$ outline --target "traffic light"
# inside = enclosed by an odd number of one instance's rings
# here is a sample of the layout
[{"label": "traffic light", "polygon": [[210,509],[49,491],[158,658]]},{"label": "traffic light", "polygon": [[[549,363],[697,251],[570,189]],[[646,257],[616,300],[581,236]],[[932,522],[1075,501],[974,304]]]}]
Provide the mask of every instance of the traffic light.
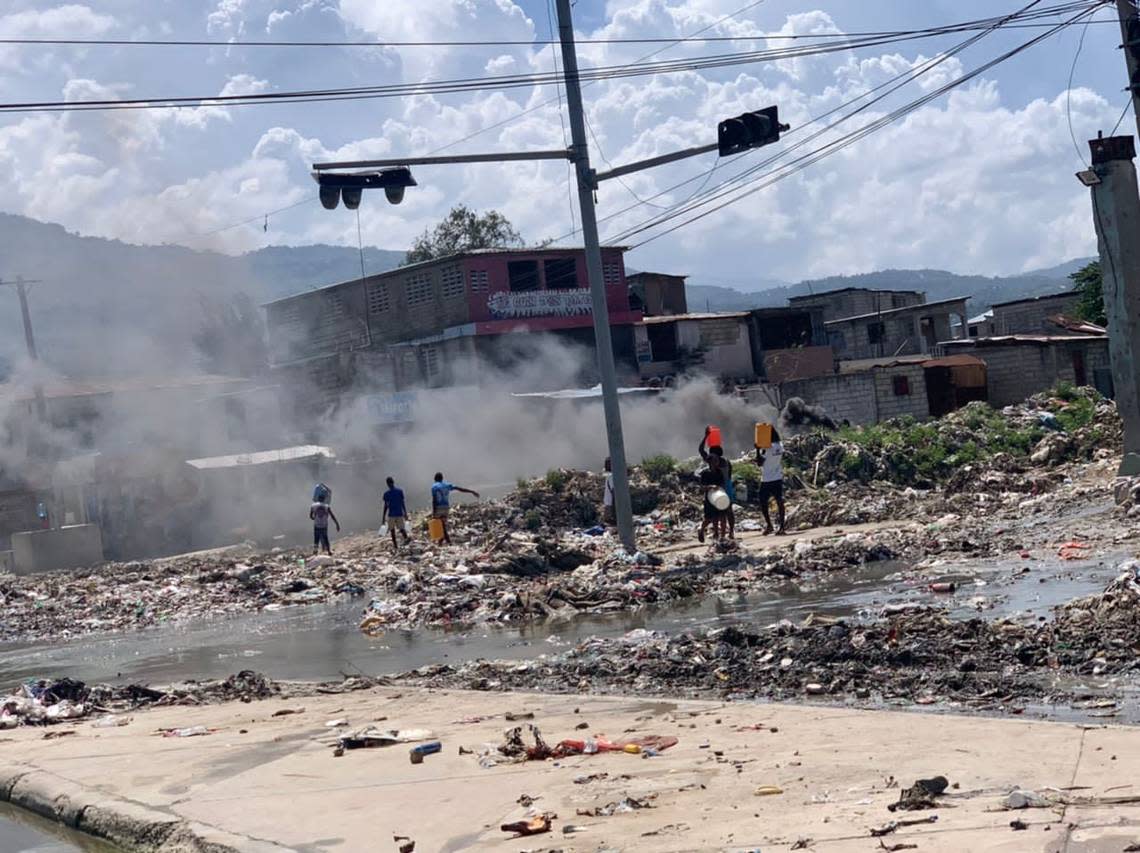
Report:
[{"label": "traffic light", "polygon": [[318,171],[311,174],[319,186],[319,195],[322,205],[329,210],[335,209],[342,199],[347,209],[353,210],[359,207],[364,189],[383,188],[389,203],[398,204],[403,200],[405,188],[417,185],[408,167],[396,167],[375,171],[344,173]]},{"label": "traffic light", "polygon": [[781,131],[789,130],[791,126],[779,124],[778,106],[772,106],[763,110],[746,113],[740,116],[724,120],[718,126],[718,146],[719,156],[727,156],[770,144],[779,140]]}]

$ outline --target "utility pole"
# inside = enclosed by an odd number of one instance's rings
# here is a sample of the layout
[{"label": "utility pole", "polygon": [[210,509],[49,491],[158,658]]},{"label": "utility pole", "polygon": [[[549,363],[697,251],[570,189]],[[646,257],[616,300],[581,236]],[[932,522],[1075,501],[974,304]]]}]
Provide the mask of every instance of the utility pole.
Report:
[{"label": "utility pole", "polygon": [[1138,131],[1140,131],[1140,15],[1135,0],[1116,0],[1122,38],[1123,51],[1125,56],[1130,90]]},{"label": "utility pole", "polygon": [[26,282],[18,276],[15,286],[18,294],[23,322],[26,346],[29,358],[34,361],[38,360],[27,295]]},{"label": "utility pole", "polygon": [[1116,404],[1123,422],[1124,434],[1124,454],[1119,472],[1121,476],[1140,476],[1140,198],[1134,164],[1135,148],[1132,135],[1091,140],[1092,169],[1079,174],[1080,181],[1091,188],[1093,210],[1101,261],[1103,296],[1108,322],[1108,339]]},{"label": "utility pole", "polygon": [[[20,305],[27,351],[29,358],[34,362],[38,362],[38,358],[27,295],[27,285],[38,283],[38,281],[27,281],[18,276],[15,282],[6,282],[0,279],[0,286],[7,285],[16,287]],[[43,393],[43,389],[37,375],[34,389],[37,412],[40,419],[46,419],[46,405]]]},{"label": "utility pole", "polygon": [[619,537],[626,549],[632,551],[635,547],[632,510],[611,333],[594,197],[596,180],[590,165],[583,106],[571,11],[570,0],[556,0],[567,106],[571,131],[570,159],[574,166],[577,179],[581,221],[588,277],[592,298],[594,331],[614,489],[614,505]]}]

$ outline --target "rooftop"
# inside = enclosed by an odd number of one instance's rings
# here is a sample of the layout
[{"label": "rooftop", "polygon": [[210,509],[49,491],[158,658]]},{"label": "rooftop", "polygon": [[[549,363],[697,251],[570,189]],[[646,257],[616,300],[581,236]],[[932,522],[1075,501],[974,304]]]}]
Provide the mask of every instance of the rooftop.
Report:
[{"label": "rooftop", "polygon": [[[84,397],[134,392],[180,389],[188,390],[224,387],[234,388],[249,383],[247,379],[208,374],[191,376],[159,378],[147,377],[79,380],[63,379],[49,379],[40,384],[40,388],[45,399]],[[35,400],[35,383],[25,382],[0,384],[0,399],[21,400]]]},{"label": "rooftop", "polygon": [[[393,269],[382,271],[365,276],[365,281],[397,275],[443,263],[452,262],[466,257],[509,254],[531,256],[549,254],[564,254],[568,252],[585,252],[582,247],[543,246],[527,248],[490,248],[469,250],[438,258],[397,267]],[[348,285],[358,285],[361,281],[360,276],[344,281],[314,287],[308,290],[282,297],[262,303],[262,308],[313,294]],[[627,251],[629,247],[614,245],[603,245],[601,250],[620,251]]]},{"label": "rooftop", "polygon": [[1079,295],[1072,291],[1065,291],[1056,293],[1007,301],[1006,302],[994,303],[993,308],[1010,306],[1022,304],[1030,304],[1038,302],[1066,298],[1073,298]]},{"label": "rooftop", "polygon": [[947,299],[896,308],[845,318],[840,318],[825,322],[827,326],[906,313],[921,313],[934,308],[945,307],[964,302],[971,298],[969,295]]},{"label": "rooftop", "polygon": [[887,293],[898,293],[914,295],[922,295],[923,291],[898,289],[874,288],[851,286],[821,292],[789,297],[788,302],[795,302],[800,300],[813,299],[825,296],[829,296],[841,293],[850,292]]},{"label": "rooftop", "polygon": [[659,276],[668,278],[685,279],[690,275],[686,274],[669,273],[650,271],[635,271],[633,272],[627,271],[626,276],[627,280],[633,278],[641,276]]},{"label": "rooftop", "polygon": [[841,361],[839,365],[839,373],[844,374],[858,373],[877,368],[885,368],[909,365],[920,365],[924,367],[946,367],[985,364],[975,356],[961,355],[945,357],[935,357],[928,354],[920,354],[908,356],[891,356],[876,358]]},{"label": "rooftop", "polygon": [[1027,334],[980,337],[950,340],[939,342],[939,346],[943,347],[1000,346],[1028,343],[1043,345],[1058,343],[1071,343],[1084,341],[1105,340],[1107,335],[1099,334],[1076,334],[1054,335],[1039,334],[1035,335]]},{"label": "rooftop", "polygon": [[335,455],[329,447],[314,445],[302,445],[274,450],[211,457],[187,460],[187,464],[199,470],[215,469],[322,459],[334,459]]},{"label": "rooftop", "polygon": [[742,319],[750,316],[750,312],[722,312],[720,313],[694,313],[645,317],[641,322],[647,325],[654,324],[659,324],[680,321],[696,321],[726,319]]}]

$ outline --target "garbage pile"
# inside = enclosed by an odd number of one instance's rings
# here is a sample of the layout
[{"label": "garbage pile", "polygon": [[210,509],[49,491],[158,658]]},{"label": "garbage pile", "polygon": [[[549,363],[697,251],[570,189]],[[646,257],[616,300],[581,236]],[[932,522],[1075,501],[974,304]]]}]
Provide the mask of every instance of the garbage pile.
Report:
[{"label": "garbage pile", "polygon": [[1136,646],[1140,617],[1140,566],[1138,562],[1101,594],[1060,606],[1051,621],[1040,623],[1016,620],[953,619],[943,610],[930,607],[887,608],[876,620],[867,623],[812,615],[798,625],[786,620],[760,630],[730,627],[689,631],[673,635],[639,629],[617,639],[592,638],[558,656],[522,662],[476,660],[458,666],[434,665],[402,674],[398,679],[419,685],[487,690],[527,689],[545,691],[708,697],[789,699],[807,697],[885,701],[903,700],[920,704],[951,702],[978,708],[1010,708],[1026,701],[1059,701],[1072,697],[1069,688],[1059,686],[1058,676],[1081,674],[1117,674],[1140,667]]},{"label": "garbage pile", "polygon": [[46,725],[100,716],[95,725],[121,725],[123,721],[110,716],[147,707],[217,704],[234,701],[248,702],[271,698],[346,692],[374,687],[380,680],[364,677],[350,677],[341,682],[316,684],[276,682],[255,671],[243,670],[224,679],[205,681],[189,681],[160,689],[138,684],[121,686],[91,685],[69,678],[28,680],[19,685],[9,696],[0,698],[0,729],[13,728],[22,725]]}]

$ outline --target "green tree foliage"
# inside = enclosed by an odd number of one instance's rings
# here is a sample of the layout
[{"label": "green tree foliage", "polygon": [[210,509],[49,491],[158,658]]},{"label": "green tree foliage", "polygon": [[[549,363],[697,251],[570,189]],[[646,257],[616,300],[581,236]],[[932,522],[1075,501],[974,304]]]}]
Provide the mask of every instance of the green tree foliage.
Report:
[{"label": "green tree foliage", "polygon": [[1074,282],[1074,291],[1080,295],[1080,300],[1075,310],[1077,317],[1086,321],[1103,326],[1107,325],[1107,318],[1103,295],[1102,269],[1099,262],[1092,262],[1068,277]]},{"label": "green tree foliage", "polygon": [[446,218],[432,229],[428,229],[418,237],[406,256],[404,263],[409,264],[426,261],[476,249],[518,247],[522,245],[522,238],[509,221],[499,212],[492,210],[480,215],[463,204],[451,209]]}]

